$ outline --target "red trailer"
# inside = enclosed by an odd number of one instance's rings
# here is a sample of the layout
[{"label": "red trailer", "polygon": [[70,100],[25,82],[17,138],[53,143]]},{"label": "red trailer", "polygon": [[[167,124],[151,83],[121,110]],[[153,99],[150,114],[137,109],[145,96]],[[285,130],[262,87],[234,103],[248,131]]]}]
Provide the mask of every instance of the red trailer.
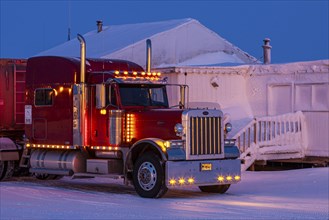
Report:
[{"label": "red trailer", "polygon": [[14,170],[14,161],[18,161],[19,157],[17,150],[23,146],[24,132],[24,117],[25,95],[25,86],[26,68],[27,60],[23,59],[0,59],[0,179],[10,176]]}]

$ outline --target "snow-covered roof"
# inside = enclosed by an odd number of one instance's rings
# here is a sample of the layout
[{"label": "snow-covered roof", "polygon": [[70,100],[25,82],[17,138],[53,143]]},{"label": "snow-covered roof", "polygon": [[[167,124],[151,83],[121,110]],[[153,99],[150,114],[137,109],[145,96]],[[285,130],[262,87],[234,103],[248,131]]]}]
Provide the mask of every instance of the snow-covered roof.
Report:
[{"label": "snow-covered roof", "polygon": [[[194,19],[188,18],[186,19],[173,20],[158,22],[133,24],[104,26],[102,31],[93,30],[83,35],[86,41],[87,47],[87,57],[124,59],[132,61],[144,66],[146,62],[146,39],[152,39],[152,67],[184,66],[203,65],[210,65],[228,63],[242,64],[253,63],[257,60],[247,53],[243,51],[201,24],[200,22]],[[76,38],[50,49],[37,54],[39,56],[44,55],[79,56],[79,43]]]},{"label": "snow-covered roof", "polygon": [[244,65],[228,65],[222,66],[224,65],[208,66],[195,66],[197,67],[191,65],[171,67],[158,68],[158,70],[164,73],[183,73],[187,72],[192,73],[198,73],[203,74],[207,73],[216,74],[227,74],[250,75],[256,75],[281,74],[289,74],[296,73],[294,74],[305,73],[329,73],[329,60],[316,60],[314,61],[307,61],[290,63],[280,64],[274,64],[264,65],[260,64]]}]

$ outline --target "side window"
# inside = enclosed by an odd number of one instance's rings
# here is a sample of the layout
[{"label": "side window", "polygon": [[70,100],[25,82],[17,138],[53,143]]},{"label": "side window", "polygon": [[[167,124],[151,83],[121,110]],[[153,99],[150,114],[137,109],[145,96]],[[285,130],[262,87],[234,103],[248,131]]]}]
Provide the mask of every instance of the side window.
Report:
[{"label": "side window", "polygon": [[53,105],[54,97],[54,93],[53,89],[52,89],[46,88],[48,89],[36,89],[35,92],[35,101],[34,99],[35,106],[49,106]]}]

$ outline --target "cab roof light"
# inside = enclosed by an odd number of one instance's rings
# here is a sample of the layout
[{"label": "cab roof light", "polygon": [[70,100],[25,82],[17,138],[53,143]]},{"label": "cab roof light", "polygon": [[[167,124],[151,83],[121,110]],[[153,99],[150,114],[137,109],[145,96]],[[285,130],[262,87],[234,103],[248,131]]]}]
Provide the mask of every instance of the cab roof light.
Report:
[{"label": "cab roof light", "polygon": [[128,71],[121,71],[117,70],[113,72],[116,78],[120,78],[124,80],[132,79],[135,80],[139,79],[143,80],[147,79],[145,80],[157,81],[161,80],[160,75],[161,77],[161,72],[146,72]]}]

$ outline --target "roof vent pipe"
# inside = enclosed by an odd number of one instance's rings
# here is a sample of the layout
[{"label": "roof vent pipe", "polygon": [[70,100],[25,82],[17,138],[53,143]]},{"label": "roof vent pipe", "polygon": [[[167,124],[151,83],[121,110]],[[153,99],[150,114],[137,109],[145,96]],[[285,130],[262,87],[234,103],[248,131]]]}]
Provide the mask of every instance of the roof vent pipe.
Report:
[{"label": "roof vent pipe", "polygon": [[262,46],[263,48],[263,52],[264,64],[270,64],[271,62],[271,50],[272,46],[270,44],[270,39],[268,38],[266,38],[262,41],[264,41],[264,45]]},{"label": "roof vent pipe", "polygon": [[147,73],[151,72],[151,62],[152,50],[151,41],[152,40],[148,39],[146,41],[146,71]]},{"label": "roof vent pipe", "polygon": [[98,20],[96,21],[97,25],[97,33],[101,32],[102,30],[103,22],[100,20]]}]

